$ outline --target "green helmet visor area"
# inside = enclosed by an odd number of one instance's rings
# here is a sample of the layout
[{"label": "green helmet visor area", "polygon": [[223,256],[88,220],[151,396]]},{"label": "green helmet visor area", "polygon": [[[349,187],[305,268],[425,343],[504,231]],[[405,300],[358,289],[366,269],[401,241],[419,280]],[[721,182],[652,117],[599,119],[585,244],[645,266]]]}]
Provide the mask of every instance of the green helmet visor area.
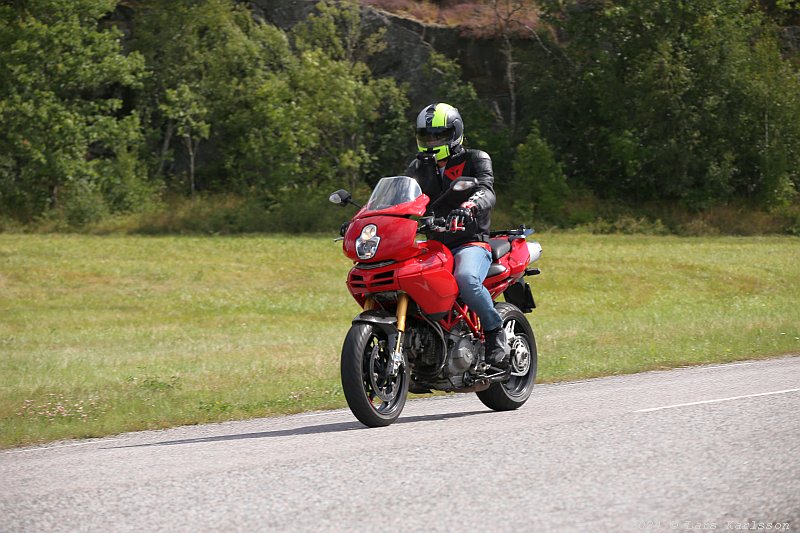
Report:
[{"label": "green helmet visor area", "polygon": [[451,155],[449,147],[445,145],[435,147],[427,148],[418,145],[419,152],[429,153],[435,155],[436,161],[441,161],[448,158]]}]

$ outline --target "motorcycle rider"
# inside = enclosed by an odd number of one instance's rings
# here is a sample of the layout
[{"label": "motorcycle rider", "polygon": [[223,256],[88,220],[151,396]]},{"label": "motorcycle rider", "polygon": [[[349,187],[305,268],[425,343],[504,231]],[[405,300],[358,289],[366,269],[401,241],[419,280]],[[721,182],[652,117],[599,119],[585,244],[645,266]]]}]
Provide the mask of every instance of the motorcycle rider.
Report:
[{"label": "motorcycle rider", "polygon": [[478,178],[478,187],[463,194],[452,194],[434,208],[438,211],[447,213],[447,232],[432,234],[430,238],[440,241],[452,251],[455,261],[454,273],[462,300],[477,313],[484,327],[486,362],[498,368],[509,368],[508,354],[505,348],[506,340],[501,317],[494,307],[491,296],[483,284],[492,261],[489,234],[491,211],[495,204],[491,157],[485,152],[464,147],[464,126],[459,110],[448,104],[439,102],[430,104],[421,110],[416,121],[417,155],[403,174],[417,180],[423,192],[430,197],[432,205],[449,187],[450,182],[463,175]]}]

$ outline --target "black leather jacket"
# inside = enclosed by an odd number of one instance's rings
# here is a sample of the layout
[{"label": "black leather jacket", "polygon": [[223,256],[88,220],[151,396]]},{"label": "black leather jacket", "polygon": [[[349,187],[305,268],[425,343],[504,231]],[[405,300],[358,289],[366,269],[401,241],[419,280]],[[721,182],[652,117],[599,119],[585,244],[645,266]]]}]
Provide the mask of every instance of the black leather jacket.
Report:
[{"label": "black leather jacket", "polygon": [[451,249],[473,241],[488,242],[491,219],[491,211],[496,201],[493,185],[494,181],[490,156],[481,150],[464,149],[461,153],[449,158],[443,172],[440,173],[435,161],[432,157],[421,154],[409,164],[404,174],[417,180],[423,192],[430,197],[432,204],[448,189],[451,181],[461,176],[468,176],[478,178],[479,188],[459,193],[454,192],[434,208],[436,213],[429,210],[426,214],[430,216],[447,217],[451,210],[458,208],[464,202],[469,201],[475,204],[475,222],[463,232],[451,233],[433,233],[428,237],[441,242]]}]

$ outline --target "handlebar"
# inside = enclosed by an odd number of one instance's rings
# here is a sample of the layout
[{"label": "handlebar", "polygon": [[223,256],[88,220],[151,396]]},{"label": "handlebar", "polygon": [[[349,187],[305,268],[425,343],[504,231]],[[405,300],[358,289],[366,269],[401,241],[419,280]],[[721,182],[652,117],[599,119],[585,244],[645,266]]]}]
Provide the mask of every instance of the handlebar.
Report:
[{"label": "handlebar", "polygon": [[[442,233],[450,231],[447,225],[447,219],[442,217],[437,218],[431,217],[425,217],[420,220],[418,231],[420,233],[427,231]],[[501,237],[507,237],[510,239],[524,238],[534,233],[534,230],[521,225],[516,229],[490,231],[490,238]],[[456,231],[466,231],[463,227]]]},{"label": "handlebar", "polygon": [[[443,217],[433,218],[435,217],[426,217],[420,220],[420,224],[418,228],[418,232],[422,233],[427,231],[439,233],[448,232],[447,223],[447,219]],[[466,228],[460,228],[459,231],[464,231]]]}]

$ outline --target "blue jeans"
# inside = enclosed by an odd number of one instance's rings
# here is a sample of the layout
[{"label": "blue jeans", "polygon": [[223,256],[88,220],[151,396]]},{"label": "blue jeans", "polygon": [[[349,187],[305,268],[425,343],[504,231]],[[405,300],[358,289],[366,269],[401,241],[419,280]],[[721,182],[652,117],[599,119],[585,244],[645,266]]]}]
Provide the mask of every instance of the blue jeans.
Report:
[{"label": "blue jeans", "polygon": [[454,275],[458,285],[461,297],[465,304],[477,313],[480,318],[485,332],[502,326],[502,320],[499,314],[495,309],[490,294],[483,284],[492,261],[491,252],[479,246],[465,245],[452,250],[455,261]]}]

